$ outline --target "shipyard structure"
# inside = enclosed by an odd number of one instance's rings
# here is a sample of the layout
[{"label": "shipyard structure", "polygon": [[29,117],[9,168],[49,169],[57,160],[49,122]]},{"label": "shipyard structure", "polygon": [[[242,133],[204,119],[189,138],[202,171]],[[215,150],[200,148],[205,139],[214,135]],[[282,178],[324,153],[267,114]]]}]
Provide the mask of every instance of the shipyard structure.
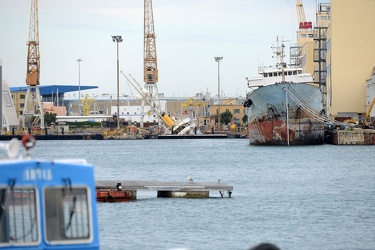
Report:
[{"label": "shipyard structure", "polygon": [[[56,115],[56,123],[51,126],[47,125],[49,133],[61,134],[61,129],[64,128],[64,134],[82,132],[82,129],[76,129],[77,126],[69,126],[66,124],[91,122],[100,124],[96,132],[117,133],[117,110],[119,111],[120,127],[121,133],[134,133],[134,129],[138,127],[138,132],[145,131],[148,133],[161,133],[166,132],[160,130],[160,118],[150,107],[146,105],[142,108],[142,101],[131,95],[123,95],[119,97],[119,107],[117,108],[117,98],[116,94],[91,95],[87,94],[90,90],[98,88],[95,86],[80,86],[80,98],[77,93],[79,86],[65,85],[45,85],[40,87],[42,109],[45,114],[50,113]],[[218,131],[231,132],[245,132],[247,125],[246,109],[243,105],[245,97],[224,97],[219,106],[217,96],[213,96],[208,92],[204,93],[197,93],[192,97],[166,97],[163,93],[159,93],[157,98],[160,108],[160,112],[179,120],[189,119],[194,125],[190,132],[199,133],[218,133]],[[13,101],[13,108],[12,113],[15,121],[4,131],[10,133],[14,130],[18,131],[22,129],[20,125],[21,121],[16,117],[22,117],[27,87],[11,87],[9,99]],[[40,131],[40,128],[31,120],[26,124],[26,128],[31,128],[32,132]],[[226,121],[222,120],[218,121],[219,114],[227,113],[232,115]]]},{"label": "shipyard structure", "polygon": [[314,75],[314,82],[320,86],[324,97],[323,104],[329,118],[365,125],[367,118],[367,126],[371,123],[375,115],[375,111],[372,107],[375,101],[375,38],[374,28],[375,18],[375,2],[371,0],[360,0],[356,1],[346,0],[331,0],[330,3],[319,3],[317,7],[316,18],[314,25],[300,25],[297,34],[297,43],[291,47],[291,63],[300,65],[306,73]]}]

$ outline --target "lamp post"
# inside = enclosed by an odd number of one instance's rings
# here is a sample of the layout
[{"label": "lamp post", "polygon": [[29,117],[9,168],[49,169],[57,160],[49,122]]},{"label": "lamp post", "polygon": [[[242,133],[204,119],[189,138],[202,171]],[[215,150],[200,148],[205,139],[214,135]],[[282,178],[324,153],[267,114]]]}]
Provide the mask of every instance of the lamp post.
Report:
[{"label": "lamp post", "polygon": [[221,102],[220,97],[220,66],[219,66],[221,61],[223,60],[223,57],[214,57],[215,60],[218,64],[218,128],[220,131],[220,106]]},{"label": "lamp post", "polygon": [[119,132],[120,128],[120,124],[119,105],[119,43],[123,41],[122,37],[120,36],[112,36],[113,43],[114,42],[116,42],[117,46],[117,129]]},{"label": "lamp post", "polygon": [[80,100],[81,95],[80,94],[80,65],[81,61],[84,61],[80,59],[75,60],[78,62],[79,66],[79,96],[78,109],[79,115],[81,115]]}]

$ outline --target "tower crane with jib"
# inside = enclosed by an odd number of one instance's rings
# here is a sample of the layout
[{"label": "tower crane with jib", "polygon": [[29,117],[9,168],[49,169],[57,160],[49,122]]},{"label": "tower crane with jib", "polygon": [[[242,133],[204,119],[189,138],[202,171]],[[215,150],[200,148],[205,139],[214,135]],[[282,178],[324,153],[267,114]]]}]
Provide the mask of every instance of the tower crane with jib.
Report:
[{"label": "tower crane with jib", "polygon": [[[25,127],[36,124],[40,121],[40,126],[38,127],[44,128],[44,114],[41,102],[39,87],[40,73],[40,63],[39,40],[38,15],[38,0],[31,0],[30,24],[29,27],[29,36],[27,44],[28,46],[27,62],[26,83],[28,87],[26,96],[25,101],[22,119],[23,123],[23,127]],[[33,121],[29,118],[34,118],[34,121]]]},{"label": "tower crane with jib", "polygon": [[[153,10],[152,5],[152,0],[144,0],[144,83],[145,81],[144,88],[152,95],[154,102],[160,105],[158,94],[158,90],[157,86],[158,78],[157,57],[156,48],[156,43],[155,38],[156,38],[154,26]],[[144,111],[145,101],[142,101],[141,106],[141,114],[142,114],[140,123],[140,127],[143,128]]]},{"label": "tower crane with jib", "polygon": [[296,0],[297,16],[298,14],[299,27],[300,31],[302,29],[312,29],[312,22],[307,22],[306,19],[303,5],[302,0]]},{"label": "tower crane with jib", "polygon": [[129,79],[121,70],[121,73],[126,79],[134,88],[138,93],[137,99],[141,100],[142,102],[146,102],[148,106],[150,106],[151,111],[156,114],[162,122],[161,126],[162,125],[164,129],[164,134],[177,134],[181,135],[190,133],[190,131],[196,127],[195,123],[191,123],[191,118],[186,118],[182,120],[176,119],[174,117],[170,117],[166,112],[162,110],[160,106],[153,98],[150,92],[145,88],[140,85],[133,77],[129,75],[132,79]]}]

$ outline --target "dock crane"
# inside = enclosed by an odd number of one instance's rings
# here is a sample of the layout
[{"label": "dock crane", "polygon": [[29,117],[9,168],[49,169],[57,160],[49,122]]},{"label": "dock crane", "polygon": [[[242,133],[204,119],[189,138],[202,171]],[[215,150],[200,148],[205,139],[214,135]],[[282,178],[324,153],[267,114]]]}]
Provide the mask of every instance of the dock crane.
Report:
[{"label": "dock crane", "polygon": [[129,75],[132,79],[129,79],[121,70],[121,73],[126,79],[134,88],[139,94],[137,98],[143,102],[145,102],[149,105],[151,109],[159,118],[162,122],[163,129],[165,134],[189,134],[191,130],[196,127],[195,123],[191,123],[190,118],[186,118],[182,120],[171,117],[166,112],[162,110],[159,104],[154,99],[150,92],[145,88],[140,85],[133,77]]},{"label": "dock crane", "polygon": [[363,119],[363,127],[366,127],[364,128],[371,126],[372,120],[370,115],[373,108],[375,104],[375,97],[374,97],[366,112],[365,117]]},{"label": "dock crane", "polygon": [[[145,84],[144,87],[152,96],[154,101],[159,104],[157,83],[158,81],[157,55],[156,52],[156,42],[155,38],[156,38],[154,26],[153,10],[152,5],[152,0],[144,0],[144,80]],[[141,111],[142,115],[140,123],[141,128],[143,128],[144,108],[145,103],[143,100],[141,106]]]},{"label": "dock crane", "polygon": [[38,13],[38,0],[31,0],[30,22],[29,29],[29,36],[27,44],[28,46],[27,62],[26,83],[28,87],[27,90],[22,118],[23,122],[23,126],[26,127],[30,117],[34,117],[34,122],[31,123],[35,124],[35,121],[40,121],[40,127],[44,129],[44,114],[41,102],[41,97],[39,89],[40,79],[40,63],[39,40]]},{"label": "dock crane", "polygon": [[85,98],[82,100],[80,100],[80,103],[83,104],[83,116],[89,116],[90,114],[90,107],[93,102],[94,104],[96,100],[94,98],[90,98],[88,94],[86,94]]},{"label": "dock crane", "polygon": [[296,6],[298,19],[299,25],[299,29],[312,29],[312,22],[307,22],[306,19],[303,5],[302,0],[296,0]]}]

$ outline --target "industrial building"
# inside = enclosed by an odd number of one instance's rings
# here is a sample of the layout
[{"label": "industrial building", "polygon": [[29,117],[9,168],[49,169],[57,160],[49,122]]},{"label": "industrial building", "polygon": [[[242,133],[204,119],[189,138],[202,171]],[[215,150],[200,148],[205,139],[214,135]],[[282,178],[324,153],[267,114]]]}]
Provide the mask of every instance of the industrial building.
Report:
[{"label": "industrial building", "polygon": [[367,111],[371,111],[370,116],[375,117],[375,111],[368,110],[373,107],[373,102],[375,95],[374,83],[375,65],[375,35],[374,31],[375,15],[375,2],[372,0],[360,0],[356,1],[346,0],[331,0],[331,3],[321,3],[317,4],[316,21],[314,27],[304,28],[297,30],[297,45],[294,51],[291,55],[292,62],[300,65],[304,68],[305,72],[313,74],[315,83],[319,85],[324,95],[324,106],[326,110],[326,114],[332,118],[345,117],[361,122]]},{"label": "industrial building", "polygon": [[[86,90],[98,88],[97,86],[86,86],[64,85],[48,85],[39,87],[40,93],[42,99],[41,101],[43,105],[47,103],[51,103],[52,105],[48,105],[48,108],[43,106],[46,112],[50,112],[54,113],[58,115],[66,115],[69,108],[65,108],[64,97],[66,93],[73,92],[78,92]],[[10,87],[10,90],[14,104],[17,115],[22,117],[23,113],[26,100],[26,95],[28,87],[26,85],[21,87]],[[76,102],[80,101],[80,97],[76,97],[77,101]],[[84,97],[82,94],[82,101]],[[55,108],[51,110],[52,106]]]}]

